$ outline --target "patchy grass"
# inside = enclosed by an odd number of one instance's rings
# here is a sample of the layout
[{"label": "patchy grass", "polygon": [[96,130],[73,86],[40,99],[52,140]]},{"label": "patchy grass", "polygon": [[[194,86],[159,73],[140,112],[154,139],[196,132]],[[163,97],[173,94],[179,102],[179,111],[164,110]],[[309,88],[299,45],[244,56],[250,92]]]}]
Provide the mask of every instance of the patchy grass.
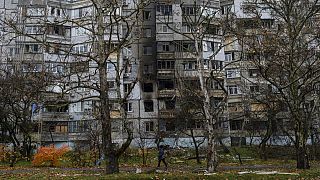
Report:
[{"label": "patchy grass", "polygon": [[[142,165],[142,152],[136,149],[129,149],[124,156],[120,157],[120,165],[122,172],[118,174],[110,175],[103,175],[103,165],[99,167],[83,167],[73,168],[72,164],[68,159],[60,165],[64,167],[56,168],[33,168],[30,162],[26,161],[19,161],[14,168],[9,168],[9,164],[5,163],[0,164],[0,179],[19,179],[23,178],[30,179],[297,179],[301,178],[314,179],[320,178],[320,165],[319,161],[312,161],[311,165],[312,169],[304,171],[294,169],[295,165],[295,161],[290,158],[279,158],[271,157],[266,161],[260,160],[256,147],[234,147],[244,160],[241,166],[233,151],[229,154],[219,152],[221,162],[219,166],[220,171],[214,175],[205,175],[202,173],[197,174],[207,166],[204,158],[201,164],[197,164],[195,159],[187,159],[190,157],[194,157],[194,149],[167,150],[167,157],[166,159],[169,164],[169,171],[162,173],[156,173],[155,168],[157,165],[157,149],[148,149],[147,161],[147,165]],[[247,171],[254,172],[262,169],[268,171],[276,171],[288,173],[298,173],[299,175],[276,174],[274,175],[262,175],[252,173],[244,174],[237,174],[241,171]],[[136,174],[135,172],[136,168],[142,168],[142,174]],[[256,169],[255,166],[267,166]],[[205,156],[205,151],[201,151],[202,156]],[[285,150],[282,148],[277,148],[277,150]],[[278,152],[272,152],[275,154]]]},{"label": "patchy grass", "polygon": [[[320,168],[314,168],[310,170],[302,171],[295,170],[291,171],[300,175],[295,175],[277,174],[273,175],[257,174],[245,174],[239,175],[238,171],[234,171],[220,172],[216,174],[209,175],[201,174],[186,172],[174,172],[156,173],[144,174],[126,173],[124,172],[116,174],[110,175],[105,175],[101,172],[87,170],[83,171],[65,170],[59,169],[42,168],[27,172],[24,171],[20,173],[19,172],[11,173],[3,173],[0,175],[0,179],[109,179],[113,180],[120,179],[202,179],[200,180],[207,179],[256,179],[298,179],[303,178],[307,179],[316,178],[320,178]],[[286,170],[281,172],[287,172]]]}]

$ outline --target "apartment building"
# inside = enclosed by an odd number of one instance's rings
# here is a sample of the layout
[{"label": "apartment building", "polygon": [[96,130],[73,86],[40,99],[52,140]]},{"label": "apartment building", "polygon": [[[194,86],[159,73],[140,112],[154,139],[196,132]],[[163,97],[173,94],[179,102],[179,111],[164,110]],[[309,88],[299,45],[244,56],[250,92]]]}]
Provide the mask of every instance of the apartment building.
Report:
[{"label": "apartment building", "polygon": [[[162,138],[169,145],[192,146],[191,138],[182,133],[178,133],[188,117],[181,117],[178,112],[185,98],[180,91],[182,81],[193,89],[201,97],[199,73],[203,73],[204,78],[208,84],[208,91],[213,104],[219,104],[226,95],[227,100],[222,111],[217,118],[221,136],[227,144],[247,143],[253,138],[257,142],[261,141],[258,135],[250,135],[248,125],[254,129],[265,130],[267,120],[263,112],[263,107],[256,99],[262,84],[269,85],[261,80],[257,69],[250,64],[250,58],[254,58],[254,53],[244,49],[234,35],[222,32],[220,19],[230,15],[243,25],[243,31],[252,31],[252,17],[247,14],[242,0],[188,1],[159,1],[144,3],[136,18],[128,20],[129,24],[112,24],[112,18],[106,17],[102,18],[108,27],[103,38],[113,47],[117,47],[123,38],[130,38],[130,42],[110,53],[106,69],[108,76],[108,94],[112,105],[110,115],[113,120],[112,135],[115,143],[122,143],[127,137],[120,111],[121,107],[126,111],[127,126],[133,131],[133,146],[154,146],[155,139]],[[19,70],[25,73],[49,72],[54,81],[48,88],[53,93],[45,94],[41,102],[36,102],[32,120],[38,128],[32,141],[42,144],[68,144],[72,146],[77,143],[100,143],[99,136],[102,127],[97,120],[96,107],[99,106],[98,92],[89,87],[99,82],[96,62],[86,60],[96,49],[92,42],[95,23],[90,17],[95,11],[90,0],[12,0],[9,4],[5,2],[1,3],[2,14],[15,14],[25,36],[19,36],[8,45],[1,41],[1,61],[8,69]],[[136,1],[124,0],[114,8],[113,15],[129,18],[137,6]],[[205,123],[201,118],[187,126],[195,130],[197,138],[205,136]],[[260,16],[266,28],[273,28],[275,22],[267,11]],[[125,97],[124,102],[120,101],[118,97]],[[124,35],[130,30],[130,37]],[[199,65],[199,57],[204,63]],[[210,21],[203,21],[206,17]]]}]

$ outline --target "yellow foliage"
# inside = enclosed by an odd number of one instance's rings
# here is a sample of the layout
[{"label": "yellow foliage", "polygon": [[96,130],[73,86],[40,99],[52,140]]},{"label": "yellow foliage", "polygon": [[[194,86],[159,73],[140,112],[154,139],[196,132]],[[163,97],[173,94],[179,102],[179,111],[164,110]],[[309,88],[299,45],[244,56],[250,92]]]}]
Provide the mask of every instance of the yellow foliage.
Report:
[{"label": "yellow foliage", "polygon": [[69,151],[69,147],[65,146],[60,147],[62,148],[57,148],[53,145],[49,145],[51,146],[43,146],[39,148],[36,154],[35,154],[32,162],[33,166],[50,166],[54,167],[59,166],[59,161],[64,154]]}]

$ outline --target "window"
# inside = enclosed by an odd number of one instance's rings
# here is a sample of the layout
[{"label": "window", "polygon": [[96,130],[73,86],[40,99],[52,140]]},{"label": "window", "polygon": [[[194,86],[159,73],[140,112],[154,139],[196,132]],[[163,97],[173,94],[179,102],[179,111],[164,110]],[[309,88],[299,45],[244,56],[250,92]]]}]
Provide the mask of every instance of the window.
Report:
[{"label": "window", "polygon": [[251,78],[255,77],[258,77],[259,75],[259,70],[257,69],[249,69],[249,77],[253,77]]},{"label": "window", "polygon": [[274,20],[272,19],[263,19],[262,22],[262,26],[265,28],[271,29],[274,25]]},{"label": "window", "polygon": [[182,15],[195,15],[196,11],[196,7],[182,7]]},{"label": "window", "polygon": [[158,87],[159,90],[170,89],[174,89],[174,84],[173,80],[167,79],[165,80],[159,80],[159,89]]},{"label": "window", "polygon": [[190,62],[186,62],[182,65],[184,66],[184,70],[196,70],[197,69],[197,65],[196,61],[188,61]]},{"label": "window", "polygon": [[221,89],[222,89],[224,85],[224,81],[223,80],[219,80],[219,82],[214,80],[212,80],[211,83],[211,88],[216,90]]},{"label": "window", "polygon": [[164,24],[161,24],[160,27],[159,32],[167,33],[168,31],[168,25]]},{"label": "window", "polygon": [[117,86],[115,86],[115,81],[110,81],[106,82],[108,83],[108,87],[109,89],[113,89]]},{"label": "window", "polygon": [[25,27],[25,32],[28,34],[38,34],[42,33],[42,29],[41,26],[29,26]]},{"label": "window", "polygon": [[249,87],[251,93],[258,93],[259,91],[259,86],[255,85],[253,85]]},{"label": "window", "polygon": [[64,72],[64,68],[63,65],[54,63],[50,64],[50,68],[49,66],[51,72],[54,73],[61,74]]},{"label": "window", "polygon": [[133,112],[132,103],[130,102],[126,103],[124,103],[124,108],[126,112]]},{"label": "window", "polygon": [[170,43],[168,42],[158,42],[157,48],[158,52],[165,52],[170,51]]},{"label": "window", "polygon": [[124,93],[129,93],[131,90],[131,84],[129,83],[124,83]]},{"label": "window", "polygon": [[40,53],[40,45],[36,44],[26,44],[25,47],[25,53]]},{"label": "window", "polygon": [[233,130],[241,130],[242,128],[242,120],[233,120],[231,121],[230,122],[230,129]]},{"label": "window", "polygon": [[151,37],[152,35],[152,33],[151,28],[144,28],[143,31],[143,37]]},{"label": "window", "polygon": [[231,53],[225,53],[225,61],[228,61],[229,62],[234,60],[234,53],[233,52]]},{"label": "window", "polygon": [[174,121],[167,121],[166,124],[166,131],[175,131],[175,125]]},{"label": "window", "polygon": [[145,128],[145,132],[153,132],[154,130],[154,122],[152,121],[146,121],[148,122],[144,122]]},{"label": "window", "polygon": [[176,104],[175,100],[165,100],[165,108],[166,110],[170,110],[175,109],[175,104]]},{"label": "window", "polygon": [[57,125],[59,126],[55,126],[55,128],[54,132],[63,133],[69,132],[68,131],[68,126],[66,125]]},{"label": "window", "polygon": [[153,83],[144,83],[143,86],[143,91],[146,92],[153,92]]},{"label": "window", "polygon": [[171,49],[172,51],[171,47],[170,42],[158,42],[157,48],[158,52],[169,52]]},{"label": "window", "polygon": [[124,71],[125,69],[125,74],[130,74],[132,71],[132,64],[126,64],[125,67]]},{"label": "window", "polygon": [[227,71],[226,69],[226,74],[227,78],[235,78],[240,77],[240,71],[237,69],[228,69]]},{"label": "window", "polygon": [[113,63],[109,62],[107,64],[107,71],[109,72],[115,70],[115,67]]},{"label": "window", "polygon": [[144,65],[143,73],[146,74],[152,74],[153,72],[153,65],[149,64],[151,65]]},{"label": "window", "polygon": [[87,61],[83,61],[85,62],[74,62],[70,63],[70,72],[73,73],[84,72],[88,72],[89,70],[89,62]]},{"label": "window", "polygon": [[237,87],[239,86],[233,85],[229,86],[228,87],[228,93],[231,95],[235,95],[240,94],[240,89]]},{"label": "window", "polygon": [[30,16],[44,16],[44,8],[28,8],[27,11],[27,15]]},{"label": "window", "polygon": [[147,100],[149,101],[144,101],[144,106],[145,112],[153,112],[154,110],[153,101],[151,100]]},{"label": "window", "polygon": [[151,20],[151,11],[143,11],[143,20]]},{"label": "window", "polygon": [[219,70],[223,70],[223,61],[214,60],[210,62],[212,62],[212,69]]},{"label": "window", "polygon": [[158,15],[172,15],[172,5],[157,5],[157,10],[156,8],[157,14]]},{"label": "window", "polygon": [[89,49],[87,44],[83,44],[81,45],[77,45],[72,48],[74,54],[75,53],[80,54],[86,53],[90,50],[87,49]]},{"label": "window", "polygon": [[223,100],[223,98],[219,97],[212,97],[210,98],[211,104],[212,106],[216,108],[220,106],[222,104]]},{"label": "window", "polygon": [[174,69],[175,67],[175,61],[158,61],[158,69]]},{"label": "window", "polygon": [[146,55],[152,55],[152,47],[150,46],[144,46],[143,49],[143,54]]},{"label": "window", "polygon": [[84,35],[88,35],[89,33],[90,32],[86,29],[82,27],[77,27],[73,28],[73,35],[78,36]]},{"label": "window", "polygon": [[93,15],[92,14],[92,8],[90,7],[83,7],[81,8],[72,10],[74,11],[74,18],[79,18],[89,16]]},{"label": "window", "polygon": [[230,13],[232,9],[232,5],[224,5],[226,6],[221,6],[221,14],[229,14]]},{"label": "window", "polygon": [[185,33],[191,33],[192,31],[192,30],[191,26],[187,24],[183,24],[182,27],[182,32]]},{"label": "window", "polygon": [[41,72],[42,70],[42,65],[40,64],[23,64],[22,67],[22,71],[25,72]]},{"label": "window", "polygon": [[49,14],[54,15],[55,15],[55,8],[53,7],[51,7],[51,13]]}]

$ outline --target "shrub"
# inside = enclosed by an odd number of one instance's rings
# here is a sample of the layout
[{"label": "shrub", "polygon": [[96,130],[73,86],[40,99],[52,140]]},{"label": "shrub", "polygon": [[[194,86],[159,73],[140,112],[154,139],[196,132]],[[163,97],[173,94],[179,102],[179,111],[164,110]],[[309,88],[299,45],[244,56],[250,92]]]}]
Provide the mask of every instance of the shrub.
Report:
[{"label": "shrub", "polygon": [[73,149],[75,150],[70,151],[64,156],[66,160],[70,163],[71,163],[72,166],[77,167],[91,167],[95,165],[97,160],[99,159],[98,152],[97,152],[93,150]]},{"label": "shrub", "polygon": [[44,146],[39,148],[37,152],[34,156],[32,163],[33,166],[47,166],[54,167],[59,166],[59,162],[64,154],[69,151],[69,148],[66,146],[62,146],[61,148],[57,148],[53,145],[51,145],[47,147]]}]

